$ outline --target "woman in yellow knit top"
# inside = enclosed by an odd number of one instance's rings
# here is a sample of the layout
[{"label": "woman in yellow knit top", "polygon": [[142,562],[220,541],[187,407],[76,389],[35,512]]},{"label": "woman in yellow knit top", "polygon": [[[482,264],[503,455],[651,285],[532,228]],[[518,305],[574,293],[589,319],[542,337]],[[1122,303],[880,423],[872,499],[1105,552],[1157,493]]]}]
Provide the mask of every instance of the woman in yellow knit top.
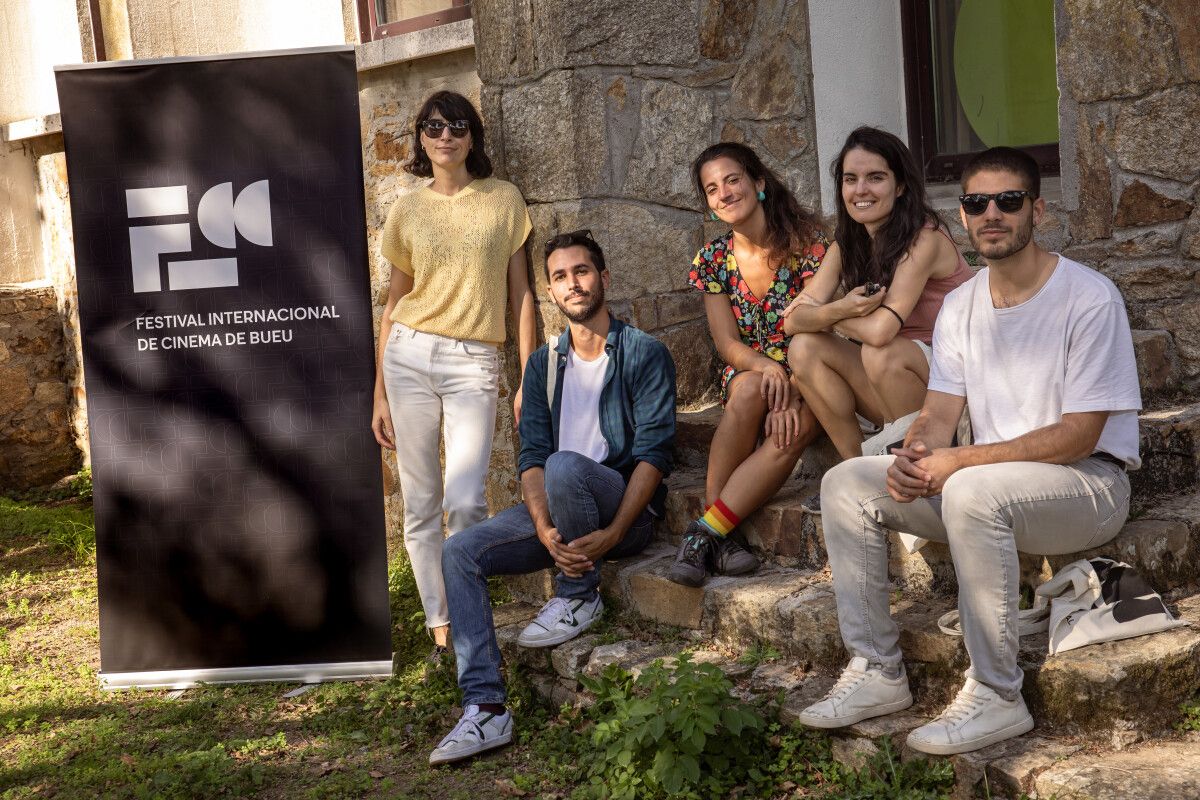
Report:
[{"label": "woman in yellow knit top", "polygon": [[[494,433],[500,363],[498,348],[505,341],[505,302],[514,319],[522,371],[536,341],[534,308],[523,245],[532,227],[523,200],[516,186],[492,177],[482,121],[469,100],[456,93],[441,90],[428,98],[415,119],[415,153],[405,169],[418,177],[433,177],[429,184],[394,201],[383,230],[382,254],[392,263],[390,286],[381,324],[372,428],[381,447],[395,449],[404,504],[404,537],[436,653],[449,646],[449,619],[441,567],[443,510],[451,535],[487,518],[484,484]],[[445,439],[445,478],[439,456],[439,432]],[[514,413],[519,416],[520,390],[514,398]]]}]

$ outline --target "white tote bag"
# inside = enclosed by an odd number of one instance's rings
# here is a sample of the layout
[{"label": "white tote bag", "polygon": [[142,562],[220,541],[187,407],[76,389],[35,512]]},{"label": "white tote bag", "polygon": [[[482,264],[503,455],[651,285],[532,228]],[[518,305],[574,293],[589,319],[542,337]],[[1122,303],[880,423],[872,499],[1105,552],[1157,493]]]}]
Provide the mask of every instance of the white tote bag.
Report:
[{"label": "white tote bag", "polygon": [[[1078,560],[1067,565],[1035,590],[1035,606],[1019,613],[1019,632],[1021,636],[1042,631],[1049,631],[1048,653],[1052,655],[1095,643],[1124,639],[1171,629],[1190,624],[1172,616],[1161,598],[1130,565],[1104,558]],[[958,612],[954,610],[939,619],[939,628],[950,635],[961,635]]]}]

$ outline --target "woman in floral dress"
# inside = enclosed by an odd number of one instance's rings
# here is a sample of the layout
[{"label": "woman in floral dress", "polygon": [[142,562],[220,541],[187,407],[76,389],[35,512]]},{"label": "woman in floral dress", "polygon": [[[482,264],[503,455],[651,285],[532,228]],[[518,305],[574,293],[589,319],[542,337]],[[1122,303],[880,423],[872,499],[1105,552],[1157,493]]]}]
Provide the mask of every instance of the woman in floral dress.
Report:
[{"label": "woman in floral dress", "polygon": [[793,384],[787,362],[789,338],[783,331],[783,312],[817,269],[828,245],[818,217],[800,205],[785,184],[745,144],[721,143],[704,150],[692,165],[693,180],[713,219],[729,224],[732,230],[705,245],[695,257],[688,281],[703,293],[710,334],[725,365],[721,378],[722,419],[711,442],[705,492],[705,513],[687,526],[670,578],[685,585],[700,586],[707,573],[741,574],[757,568],[758,560],[726,535],[773,495],[786,480],[806,446],[821,432]]}]

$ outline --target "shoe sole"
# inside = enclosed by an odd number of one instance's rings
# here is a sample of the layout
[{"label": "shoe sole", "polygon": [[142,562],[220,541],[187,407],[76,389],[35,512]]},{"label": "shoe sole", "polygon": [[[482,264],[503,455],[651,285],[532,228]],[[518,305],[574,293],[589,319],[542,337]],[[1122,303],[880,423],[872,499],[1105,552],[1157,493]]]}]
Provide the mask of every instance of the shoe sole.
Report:
[{"label": "shoe sole", "polygon": [[556,646],[571,640],[577,637],[593,625],[602,615],[602,611],[586,623],[579,626],[565,635],[561,634],[551,638],[546,639],[526,640],[519,636],[517,642],[519,646],[531,649],[550,647]]},{"label": "shoe sole", "polygon": [[913,705],[913,699],[911,693],[906,699],[887,704],[874,706],[857,714],[845,717],[830,718],[824,717],[811,717],[802,712],[797,718],[800,723],[809,727],[824,729],[833,729],[846,727],[870,718],[883,716],[905,710]]},{"label": "shoe sole", "polygon": [[754,563],[743,568],[731,569],[726,568],[714,570],[714,573],[725,576],[738,576],[750,573],[756,571],[761,566],[761,562],[755,561]]},{"label": "shoe sole", "polygon": [[1036,726],[1031,715],[1027,715],[1024,720],[974,740],[945,744],[926,742],[922,740],[913,738],[911,733],[905,742],[909,748],[931,755],[951,755],[978,750],[1008,739],[1027,733]]},{"label": "shoe sole", "polygon": [[506,733],[493,739],[486,741],[467,751],[458,751],[452,755],[440,756],[432,753],[429,758],[429,765],[435,765],[453,763],[508,744],[512,743],[512,733],[511,729]]},{"label": "shoe sole", "polygon": [[708,573],[701,573],[698,577],[690,572],[686,573],[678,572],[672,569],[667,572],[665,577],[672,582],[693,588],[697,588],[703,585]]}]

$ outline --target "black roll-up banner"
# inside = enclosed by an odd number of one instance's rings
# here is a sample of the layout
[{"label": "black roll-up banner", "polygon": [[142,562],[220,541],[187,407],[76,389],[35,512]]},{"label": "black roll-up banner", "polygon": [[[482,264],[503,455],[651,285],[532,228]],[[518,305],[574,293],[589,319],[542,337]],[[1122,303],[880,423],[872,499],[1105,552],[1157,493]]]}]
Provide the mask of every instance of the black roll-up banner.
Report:
[{"label": "black roll-up banner", "polygon": [[102,685],[111,688],[261,680],[321,680],[390,674],[391,656],[380,460],[370,428],[374,363],[355,56],[349,47],[57,68],[70,192],[96,516]]}]

